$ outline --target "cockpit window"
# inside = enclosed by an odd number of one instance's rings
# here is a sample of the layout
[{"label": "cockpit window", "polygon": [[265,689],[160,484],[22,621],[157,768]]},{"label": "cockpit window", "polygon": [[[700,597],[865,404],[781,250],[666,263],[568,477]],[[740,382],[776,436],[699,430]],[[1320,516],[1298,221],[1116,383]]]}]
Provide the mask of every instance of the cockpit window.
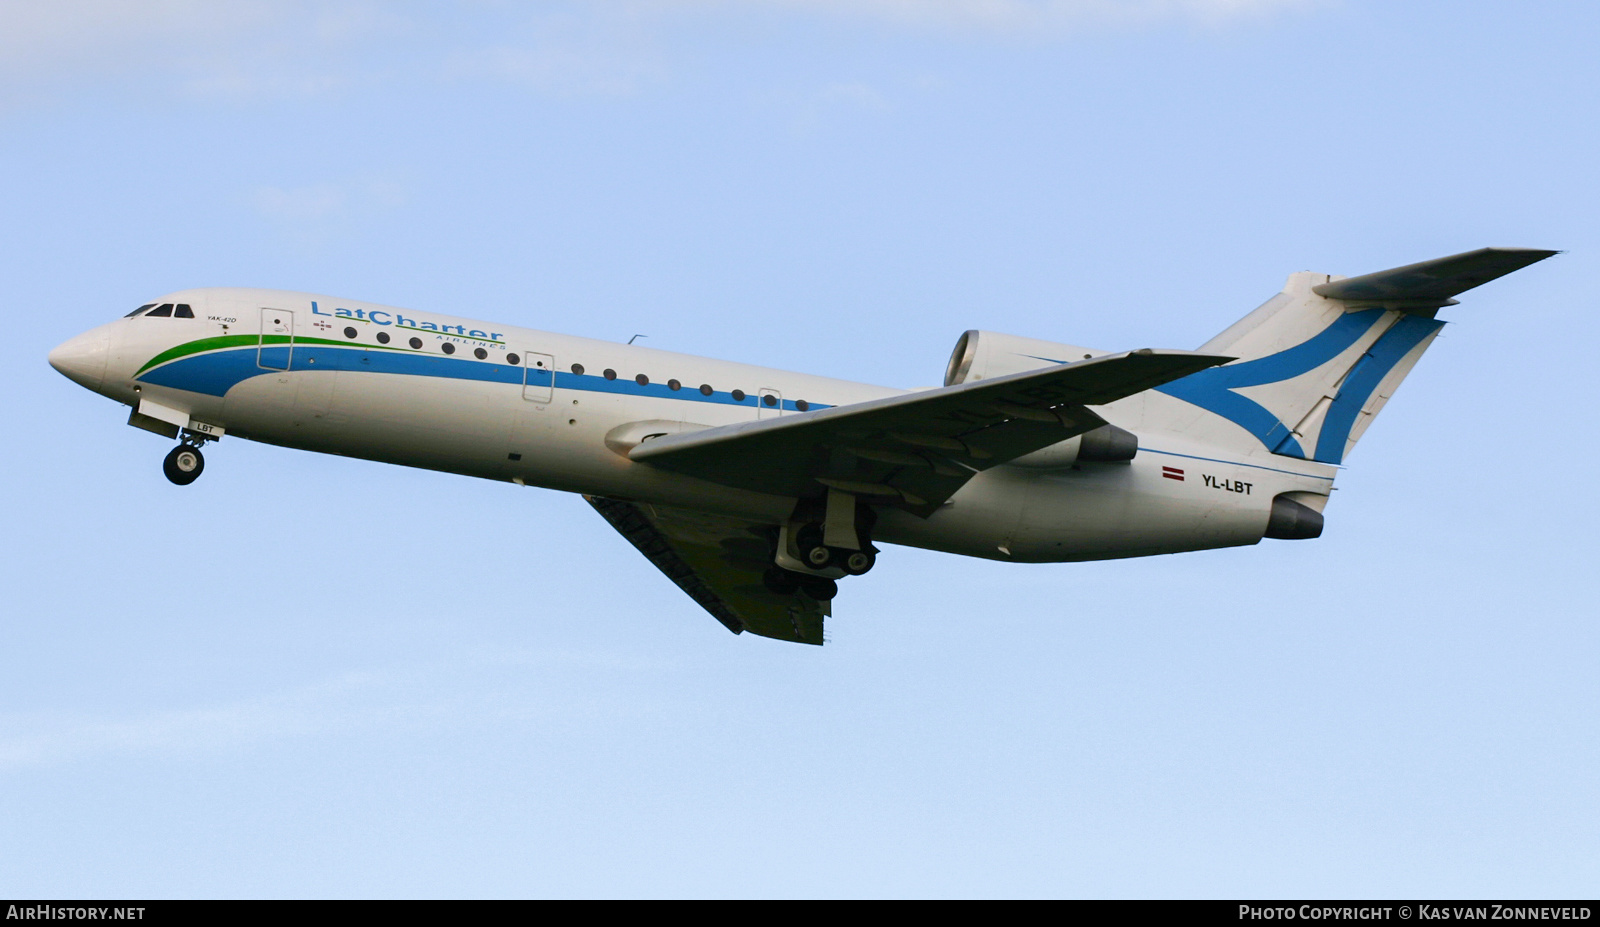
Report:
[{"label": "cockpit window", "polygon": [[190,304],[177,304],[174,313],[174,317],[179,318],[186,318],[191,319],[195,317]]},{"label": "cockpit window", "polygon": [[173,314],[174,304],[162,304],[149,312],[146,317],[169,317]]},{"label": "cockpit window", "polygon": [[153,307],[157,304],[146,304],[139,307],[126,315],[125,318],[131,318],[140,315]]}]

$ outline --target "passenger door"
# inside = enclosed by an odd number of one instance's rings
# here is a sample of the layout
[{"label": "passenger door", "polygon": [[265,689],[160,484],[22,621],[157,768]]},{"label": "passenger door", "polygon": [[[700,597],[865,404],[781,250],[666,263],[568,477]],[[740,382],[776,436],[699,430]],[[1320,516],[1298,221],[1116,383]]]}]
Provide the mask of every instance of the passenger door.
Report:
[{"label": "passenger door", "polygon": [[555,371],[553,355],[525,352],[524,357],[525,376],[523,393],[524,399],[541,405],[548,404],[552,401]]},{"label": "passenger door", "polygon": [[262,308],[260,334],[258,349],[258,366],[269,369],[290,370],[292,360],[294,320],[293,312],[279,309]]}]

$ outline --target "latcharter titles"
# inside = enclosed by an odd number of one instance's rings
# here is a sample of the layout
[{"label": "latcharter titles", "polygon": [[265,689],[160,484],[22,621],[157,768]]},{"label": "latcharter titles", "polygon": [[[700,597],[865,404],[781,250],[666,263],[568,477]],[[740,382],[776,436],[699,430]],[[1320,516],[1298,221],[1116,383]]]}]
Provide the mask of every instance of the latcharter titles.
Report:
[{"label": "latcharter titles", "polygon": [[413,319],[402,313],[376,309],[372,310],[336,308],[331,311],[322,310],[316,301],[312,301],[311,310],[313,315],[334,317],[411,330],[432,332],[444,335],[451,335],[503,345],[504,333],[492,333],[479,330],[469,330],[458,324],[443,324],[430,321]]}]

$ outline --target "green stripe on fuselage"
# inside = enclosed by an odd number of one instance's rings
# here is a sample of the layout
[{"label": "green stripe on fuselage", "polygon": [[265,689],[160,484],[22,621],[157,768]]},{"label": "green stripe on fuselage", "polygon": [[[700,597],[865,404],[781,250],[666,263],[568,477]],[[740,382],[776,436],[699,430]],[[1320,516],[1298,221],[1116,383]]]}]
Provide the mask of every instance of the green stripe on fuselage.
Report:
[{"label": "green stripe on fuselage", "polygon": [[[185,343],[163,351],[146,362],[136,373],[135,377],[154,367],[185,356],[216,350],[263,345],[282,345],[291,343],[290,335],[229,335],[202,339]],[[352,343],[312,337],[295,337],[292,342],[297,345],[324,345],[350,347]],[[396,347],[374,344],[361,344],[354,346],[372,350],[404,350]]]}]

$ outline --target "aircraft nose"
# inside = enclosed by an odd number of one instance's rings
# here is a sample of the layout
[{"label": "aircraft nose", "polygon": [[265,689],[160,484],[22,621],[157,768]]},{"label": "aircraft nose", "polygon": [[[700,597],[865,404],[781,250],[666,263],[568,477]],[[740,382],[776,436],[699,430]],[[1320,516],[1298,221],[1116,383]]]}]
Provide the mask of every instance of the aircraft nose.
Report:
[{"label": "aircraft nose", "polygon": [[48,361],[52,367],[71,380],[91,390],[98,390],[104,378],[109,352],[109,339],[105,333],[93,331],[75,337],[59,345],[48,354]]}]

